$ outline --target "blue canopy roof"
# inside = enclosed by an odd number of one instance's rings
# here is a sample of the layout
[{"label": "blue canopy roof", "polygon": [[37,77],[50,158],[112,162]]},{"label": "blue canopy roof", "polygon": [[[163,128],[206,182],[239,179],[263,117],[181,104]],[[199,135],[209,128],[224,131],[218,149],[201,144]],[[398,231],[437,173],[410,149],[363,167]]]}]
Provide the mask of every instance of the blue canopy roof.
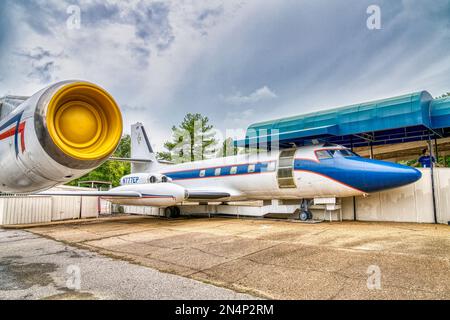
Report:
[{"label": "blue canopy roof", "polygon": [[373,145],[423,140],[428,138],[430,134],[434,137],[450,136],[450,98],[446,98],[433,100],[432,96],[426,91],[416,93],[338,108],[315,112],[297,116],[256,123],[249,126],[244,140],[234,142],[239,146],[256,145],[278,140],[280,144],[303,144],[306,140],[321,139],[340,144],[358,146],[367,145],[370,141]]}]

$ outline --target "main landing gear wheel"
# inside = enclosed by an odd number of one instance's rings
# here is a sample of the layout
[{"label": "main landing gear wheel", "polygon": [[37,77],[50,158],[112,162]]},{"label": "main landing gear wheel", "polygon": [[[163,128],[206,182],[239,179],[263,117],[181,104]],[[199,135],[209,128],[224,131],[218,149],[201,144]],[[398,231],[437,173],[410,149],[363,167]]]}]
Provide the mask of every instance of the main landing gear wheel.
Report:
[{"label": "main landing gear wheel", "polygon": [[175,207],[176,206],[172,207],[168,207],[164,209],[164,216],[169,219],[173,218],[177,218],[180,217],[181,213],[181,211],[179,207]]}]

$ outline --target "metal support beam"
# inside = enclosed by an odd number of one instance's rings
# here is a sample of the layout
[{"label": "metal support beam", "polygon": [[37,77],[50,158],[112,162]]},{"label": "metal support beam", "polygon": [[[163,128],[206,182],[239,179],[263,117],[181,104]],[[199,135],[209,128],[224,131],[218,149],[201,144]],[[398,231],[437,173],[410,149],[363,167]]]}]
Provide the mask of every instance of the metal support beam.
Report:
[{"label": "metal support beam", "polygon": [[435,147],[435,151],[436,163],[439,163],[439,159],[438,146],[437,138],[435,138],[434,141]]},{"label": "metal support beam", "polygon": [[437,224],[437,216],[436,199],[435,190],[434,171],[434,164],[432,160],[433,160],[433,151],[432,144],[431,135],[429,135],[428,144],[429,144],[430,158],[430,169],[431,181],[432,191],[433,209],[434,219],[434,223]]},{"label": "metal support beam", "polygon": [[370,159],[374,159],[373,147],[373,143],[371,141],[370,143]]},{"label": "metal support beam", "polygon": [[[356,221],[357,219],[356,201],[356,198],[354,195],[353,200],[353,220]],[[350,138],[351,148],[352,153],[353,151],[353,136],[351,136]]]}]

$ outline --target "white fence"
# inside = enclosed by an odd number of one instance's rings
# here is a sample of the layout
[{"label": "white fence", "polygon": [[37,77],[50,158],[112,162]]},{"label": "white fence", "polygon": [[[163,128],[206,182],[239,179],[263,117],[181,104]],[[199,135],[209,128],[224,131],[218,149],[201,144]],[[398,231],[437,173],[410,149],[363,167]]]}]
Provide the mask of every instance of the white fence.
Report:
[{"label": "white fence", "polygon": [[[72,196],[68,197],[60,196],[19,196],[6,196],[0,197],[0,225],[32,224],[86,218],[96,218],[99,214],[111,214],[111,207],[108,202],[101,200],[97,197],[86,197]],[[56,191],[60,191],[93,190],[88,188],[81,188],[65,186],[61,186],[51,190]]]}]

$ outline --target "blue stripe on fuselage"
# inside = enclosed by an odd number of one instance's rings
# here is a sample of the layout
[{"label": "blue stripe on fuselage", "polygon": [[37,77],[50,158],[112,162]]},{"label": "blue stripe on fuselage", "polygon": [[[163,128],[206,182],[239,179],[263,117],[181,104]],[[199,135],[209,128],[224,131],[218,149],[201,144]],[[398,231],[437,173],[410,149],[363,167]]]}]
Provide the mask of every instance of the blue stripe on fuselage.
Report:
[{"label": "blue stripe on fuselage", "polygon": [[294,169],[300,171],[307,171],[325,176],[358,190],[368,193],[399,187],[417,181],[421,176],[420,171],[409,167],[393,163],[357,157],[345,157],[337,156],[332,159],[323,159],[318,162],[310,160],[298,159],[295,160]]},{"label": "blue stripe on fuselage", "polygon": [[[195,169],[162,173],[165,175],[174,180],[198,179],[205,178],[210,178],[214,177],[217,178],[229,176],[235,176],[247,174],[256,174],[266,172],[268,171],[268,166],[271,161],[267,161],[269,162],[265,162],[246,164],[230,165],[226,166]],[[255,166],[254,172],[249,172],[249,168],[250,164]],[[234,166],[238,170],[232,175],[231,170]],[[220,168],[220,174],[216,175],[216,170]],[[201,171],[204,171],[204,175],[200,175]]]}]

